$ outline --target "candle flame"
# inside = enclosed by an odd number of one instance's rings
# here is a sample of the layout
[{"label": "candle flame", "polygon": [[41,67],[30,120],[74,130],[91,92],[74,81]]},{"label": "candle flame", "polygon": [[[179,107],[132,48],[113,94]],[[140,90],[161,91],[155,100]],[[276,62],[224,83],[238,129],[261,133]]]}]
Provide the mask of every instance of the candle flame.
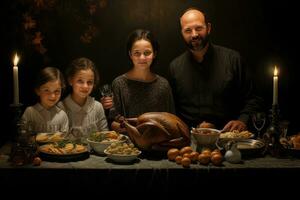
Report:
[{"label": "candle flame", "polygon": [[14,58],[14,65],[16,66],[18,64],[19,60],[19,58],[17,54],[16,54]]},{"label": "candle flame", "polygon": [[278,76],[278,73],[277,66],[275,66],[274,71],[274,76]]}]

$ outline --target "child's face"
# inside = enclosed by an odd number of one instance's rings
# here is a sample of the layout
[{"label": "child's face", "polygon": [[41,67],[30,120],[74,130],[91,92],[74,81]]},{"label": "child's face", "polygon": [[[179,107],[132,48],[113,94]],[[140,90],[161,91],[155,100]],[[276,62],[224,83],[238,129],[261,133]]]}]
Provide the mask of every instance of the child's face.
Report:
[{"label": "child's face", "polygon": [[61,82],[58,80],[54,80],[56,81],[50,81],[42,85],[37,89],[36,88],[36,93],[40,98],[40,102],[44,108],[48,109],[52,107],[59,101],[61,96],[61,92],[62,88],[61,87]]},{"label": "child's face", "polygon": [[142,39],[141,40],[137,40],[133,45],[130,53],[130,57],[134,65],[134,67],[141,68],[150,68],[151,65],[155,57],[151,43],[149,41]]},{"label": "child's face", "polygon": [[84,99],[88,97],[92,91],[94,84],[94,74],[92,70],[88,69],[89,70],[81,70],[74,75],[69,81],[69,84],[72,86],[73,90],[73,95],[79,98]]}]

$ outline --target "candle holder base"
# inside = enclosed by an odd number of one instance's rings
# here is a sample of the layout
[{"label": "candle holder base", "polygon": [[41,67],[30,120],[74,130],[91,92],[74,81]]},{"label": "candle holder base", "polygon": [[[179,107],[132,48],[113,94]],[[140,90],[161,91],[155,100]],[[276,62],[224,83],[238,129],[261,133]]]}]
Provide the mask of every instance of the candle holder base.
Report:
[{"label": "candle holder base", "polygon": [[284,149],[284,148],[280,142],[280,137],[279,118],[279,106],[277,105],[273,105],[271,110],[272,114],[271,118],[272,117],[270,125],[265,133],[263,138],[267,146],[267,150],[270,154],[271,156],[276,157],[284,157],[285,152]]},{"label": "candle holder base", "polygon": [[10,120],[10,127],[11,133],[9,139],[9,140],[16,141],[18,136],[18,123],[19,123],[22,116],[23,110],[23,104],[19,103],[20,104],[11,104],[10,107],[10,115],[11,113]]}]

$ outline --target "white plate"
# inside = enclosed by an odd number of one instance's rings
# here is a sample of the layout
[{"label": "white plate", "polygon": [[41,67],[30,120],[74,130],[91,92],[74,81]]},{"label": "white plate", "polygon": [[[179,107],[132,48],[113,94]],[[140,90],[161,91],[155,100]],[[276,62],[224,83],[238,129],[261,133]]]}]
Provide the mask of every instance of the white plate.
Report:
[{"label": "white plate", "polygon": [[138,159],[138,157],[141,153],[141,151],[138,152],[138,154],[130,155],[118,154],[114,154],[108,153],[105,149],[104,152],[107,156],[110,159],[115,162],[123,163],[127,163],[132,162],[137,159]]}]

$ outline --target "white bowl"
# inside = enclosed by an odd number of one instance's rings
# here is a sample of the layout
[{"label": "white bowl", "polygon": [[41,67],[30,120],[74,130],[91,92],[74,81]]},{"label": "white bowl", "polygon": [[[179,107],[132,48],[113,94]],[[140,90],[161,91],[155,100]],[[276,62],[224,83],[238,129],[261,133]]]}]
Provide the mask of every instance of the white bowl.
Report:
[{"label": "white bowl", "polygon": [[192,136],[195,140],[198,146],[202,146],[200,147],[207,146],[214,146],[218,139],[219,139],[221,131],[216,129],[208,128],[194,128],[191,130],[191,134]]},{"label": "white bowl", "polygon": [[87,137],[87,141],[90,146],[97,154],[104,155],[104,150],[113,143],[124,143],[127,139],[128,141],[128,137],[124,135],[123,134],[124,139],[123,140],[115,141],[103,141],[101,142],[93,141],[88,138]]},{"label": "white bowl", "polygon": [[104,150],[104,152],[107,156],[110,159],[115,162],[122,163],[128,163],[132,162],[138,158],[138,157],[141,153],[141,151],[140,151],[136,154],[132,154],[128,155],[124,154],[114,154],[107,152],[109,151]]}]

